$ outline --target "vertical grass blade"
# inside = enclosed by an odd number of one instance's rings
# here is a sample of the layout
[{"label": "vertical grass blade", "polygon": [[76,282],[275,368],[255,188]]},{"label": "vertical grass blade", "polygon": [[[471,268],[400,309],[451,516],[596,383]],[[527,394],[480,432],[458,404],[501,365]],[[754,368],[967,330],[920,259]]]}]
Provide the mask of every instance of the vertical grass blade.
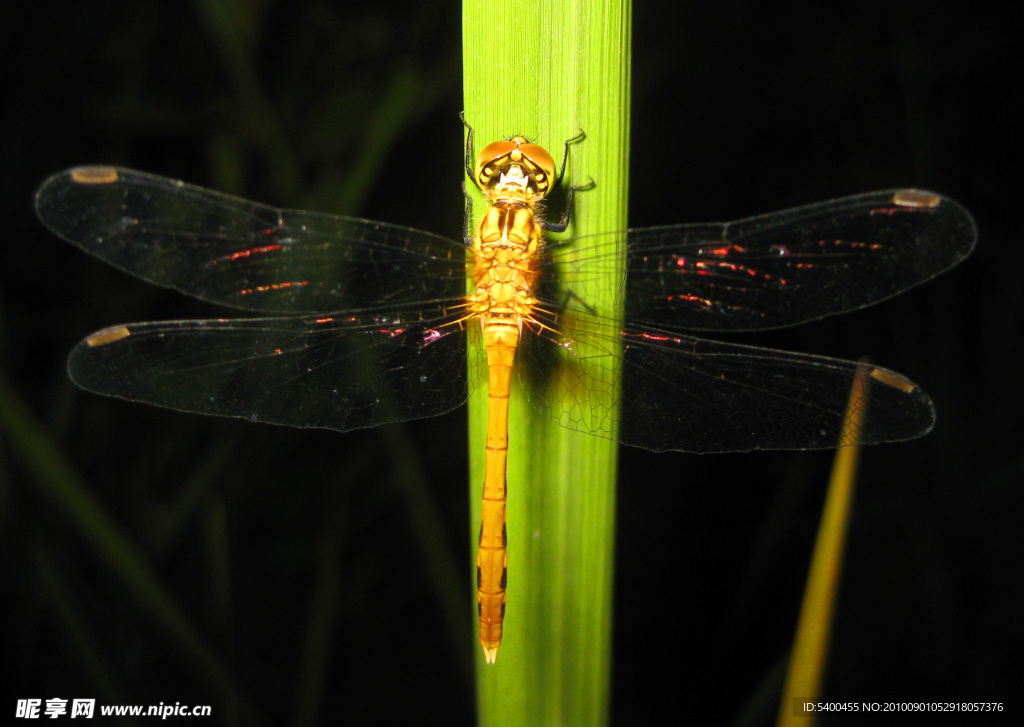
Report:
[{"label": "vertical grass blade", "polygon": [[852,443],[837,450],[807,580],[777,722],[780,727],[791,725],[813,726],[816,714],[800,712],[800,703],[818,701],[827,661],[834,606],[840,583],[843,558],[860,456],[859,433],[863,428],[868,398],[870,365],[861,362],[854,379],[846,412],[845,423],[840,441]]},{"label": "vertical grass blade", "polygon": [[[611,612],[617,443],[567,430],[531,408],[514,385],[510,417],[508,526],[509,540],[508,596],[504,640],[495,665],[486,665],[477,645],[479,716],[482,725],[519,724],[606,724],[611,650]],[[584,130],[588,138],[571,147],[565,185],[596,181],[596,188],[575,196],[572,235],[626,228],[629,117],[630,5],[626,0],[587,2],[564,0],[486,0],[464,2],[463,39],[466,120],[476,129],[476,151],[490,141],[521,133],[547,148],[559,163],[564,141]],[[471,495],[473,504],[472,545],[475,555],[486,424],[487,392],[478,390],[470,404]],[[588,302],[614,316],[614,292],[621,275],[614,275],[586,293]],[[474,195],[474,213],[484,209],[480,196]],[[561,214],[556,201],[549,216]]]}]

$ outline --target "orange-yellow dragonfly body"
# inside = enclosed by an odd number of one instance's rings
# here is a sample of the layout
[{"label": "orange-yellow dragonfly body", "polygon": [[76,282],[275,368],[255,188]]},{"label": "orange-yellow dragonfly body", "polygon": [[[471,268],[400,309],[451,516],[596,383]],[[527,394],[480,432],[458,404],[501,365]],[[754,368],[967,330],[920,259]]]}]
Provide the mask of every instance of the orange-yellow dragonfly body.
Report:
[{"label": "orange-yellow dragonfly body", "polygon": [[[542,231],[565,228],[541,220],[538,205],[563,176],[545,149],[519,136],[488,144],[473,162],[471,130],[466,141],[466,170],[489,204],[470,242],[385,223],[271,207],[154,175],[111,167],[78,167],[46,179],[36,196],[36,212],[50,229],[79,247],[136,276],[204,300],[264,316],[118,324],[86,337],[69,355],[69,372],[75,383],[91,391],[190,412],[245,418],[260,422],[345,431],[445,413],[463,404],[475,386],[487,380],[489,401],[482,517],[477,559],[480,639],[486,661],[494,663],[501,638],[506,579],[505,480],[510,382],[517,357],[540,379],[561,386],[550,398],[543,387],[528,388],[527,399],[567,427],[656,451],[712,452],[828,448],[840,443],[850,383],[859,369],[855,362],[699,338],[683,331],[749,331],[787,326],[870,305],[938,275],[968,255],[977,235],[967,210],[935,193],[906,189],[861,194],[728,223],[696,224],[607,232],[546,245]],[[934,423],[933,403],[919,387],[896,372],[872,366],[871,414],[856,436],[864,444],[912,438],[928,432]],[[625,248],[628,269],[615,305],[626,313],[623,322],[606,316],[586,300],[583,283],[611,273]],[[482,340],[487,367],[466,365],[471,339]]]},{"label": "orange-yellow dragonfly body", "polygon": [[[467,135],[467,172],[482,191],[489,205],[472,241],[473,268],[468,317],[480,321],[486,356],[488,375],[488,407],[485,468],[477,560],[477,580],[480,642],[487,662],[494,664],[502,636],[507,568],[506,503],[506,468],[508,444],[508,416],[513,366],[523,327],[538,330],[544,326],[533,314],[540,301],[534,296],[543,228],[565,230],[567,219],[558,225],[546,225],[540,220],[538,205],[561,177],[555,178],[555,163],[546,150],[521,136],[488,144],[471,167],[473,129]],[[569,144],[583,137],[579,136],[566,142],[566,152]]]}]

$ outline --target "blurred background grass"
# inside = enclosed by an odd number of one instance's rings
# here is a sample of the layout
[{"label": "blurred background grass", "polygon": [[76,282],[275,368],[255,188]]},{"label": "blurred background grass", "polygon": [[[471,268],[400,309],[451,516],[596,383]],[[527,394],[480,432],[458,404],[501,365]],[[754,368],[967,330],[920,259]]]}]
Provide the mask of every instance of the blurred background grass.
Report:
[{"label": "blurred background grass", "polygon": [[[0,526],[4,661],[15,675],[0,687],[9,709],[17,697],[84,696],[128,703],[208,703],[249,723],[470,723],[473,718],[470,564],[465,542],[466,414],[346,435],[291,430],[180,414],[79,393],[65,378],[65,354],[85,334],[115,322],[227,314],[143,284],[81,254],[45,231],[31,212],[31,194],[46,175],[76,163],[128,165],[276,204],[352,214],[457,236],[462,226],[459,5],[396,2],[361,8],[327,2],[8,2],[0,12],[0,47],[6,91],[0,123],[0,202],[7,225],[0,268]],[[632,226],[729,219],[855,192],[912,184],[941,191],[972,209],[982,237],[977,255],[941,279],[875,309],[745,341],[850,358],[866,355],[924,385],[939,407],[938,428],[925,440],[865,450],[825,699],[1008,700],[1022,637],[1017,605],[1021,602],[1022,392],[1015,346],[1021,338],[1019,184],[1006,159],[1018,136],[1009,91],[1017,87],[1011,30],[1000,16],[934,4],[865,2],[846,8],[738,1],[670,7],[640,2],[636,6],[631,211]],[[625,449],[621,461],[613,720],[624,724],[639,709],[713,710],[726,723],[780,679],[832,454],[825,452],[712,456],[658,455]],[[651,553],[676,552],[674,642],[661,640],[666,602],[652,591],[663,574]],[[434,172],[435,188],[403,188],[403,173],[426,165]],[[462,593],[441,586],[452,573]]]}]

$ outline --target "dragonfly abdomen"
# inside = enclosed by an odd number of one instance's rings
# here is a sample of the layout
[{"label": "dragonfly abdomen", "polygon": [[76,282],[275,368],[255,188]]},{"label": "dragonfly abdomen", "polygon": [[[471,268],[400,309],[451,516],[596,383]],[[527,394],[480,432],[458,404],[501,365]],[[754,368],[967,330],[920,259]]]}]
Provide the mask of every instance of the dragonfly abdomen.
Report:
[{"label": "dragonfly abdomen", "polygon": [[511,384],[511,376],[519,335],[518,326],[509,321],[492,321],[485,329],[485,342],[488,364],[489,397],[484,480],[481,514],[481,526],[477,557],[478,606],[480,626],[479,630],[480,640],[488,663],[494,663],[502,635],[502,623],[505,609],[507,572],[506,501],[506,470],[508,443],[508,412]]}]

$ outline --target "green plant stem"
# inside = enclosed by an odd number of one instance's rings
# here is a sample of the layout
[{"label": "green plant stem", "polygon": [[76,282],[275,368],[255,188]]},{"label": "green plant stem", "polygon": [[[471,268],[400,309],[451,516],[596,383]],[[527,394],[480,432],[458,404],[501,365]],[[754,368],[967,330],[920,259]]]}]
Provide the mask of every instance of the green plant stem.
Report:
[{"label": "green plant stem", "polygon": [[[614,441],[568,431],[524,401],[523,392],[514,382],[510,418],[508,529],[508,594],[504,640],[495,665],[486,665],[477,645],[479,716],[482,725],[515,724],[606,724],[611,660],[611,610],[617,445]],[[626,0],[588,3],[565,0],[487,0],[464,3],[463,40],[466,120],[475,128],[476,152],[490,141],[520,133],[546,147],[560,164],[563,142],[583,129],[588,137],[570,148],[565,185],[584,184],[593,178],[596,188],[575,195],[572,236],[626,228],[629,115],[630,7]],[[470,401],[471,490],[473,501],[472,545],[475,558],[486,427],[487,387],[482,385]],[[621,270],[585,290],[587,303],[614,317]],[[485,204],[474,194],[474,212],[479,214]]]}]

